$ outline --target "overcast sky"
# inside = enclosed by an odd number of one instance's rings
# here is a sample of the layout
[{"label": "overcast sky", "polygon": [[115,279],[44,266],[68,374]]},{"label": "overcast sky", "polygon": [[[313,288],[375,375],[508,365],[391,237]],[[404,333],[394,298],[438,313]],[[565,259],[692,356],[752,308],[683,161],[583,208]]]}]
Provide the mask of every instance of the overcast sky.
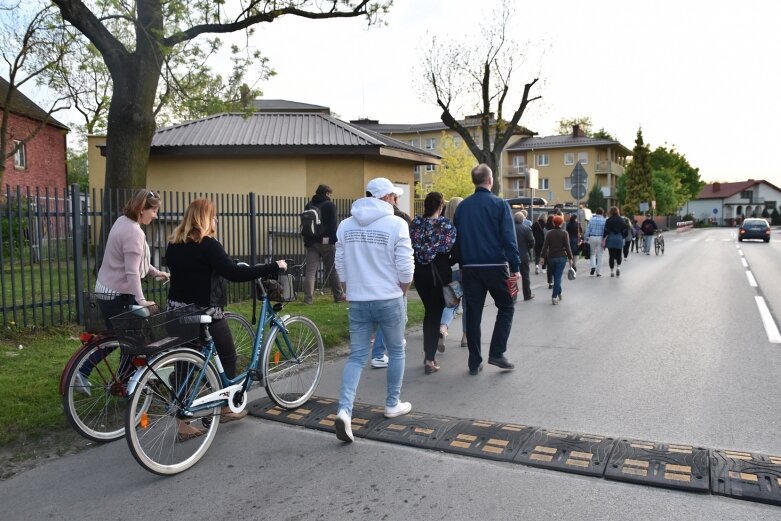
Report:
[{"label": "overcast sky", "polygon": [[[781,135],[780,75],[781,33],[777,26],[781,9],[776,2],[756,0],[730,1],[658,0],[650,2],[615,0],[516,1],[511,33],[518,43],[535,42],[527,68],[516,75],[515,88],[519,99],[524,83],[539,73],[540,83],[536,92],[544,98],[525,114],[521,123],[542,135],[554,135],[558,119],[589,116],[597,129],[604,128],[631,150],[639,127],[650,147],[674,145],[699,171],[704,181],[732,181],[762,178],[781,186],[781,162],[774,157]],[[435,34],[439,39],[468,39],[479,37],[479,22],[488,19],[495,0],[395,0],[384,27],[367,29],[360,20],[313,21],[290,19],[263,25],[254,43],[267,56],[278,75],[260,85],[265,97],[327,105],[344,120],[368,117],[387,123],[418,123],[439,121],[440,110],[419,98],[421,85],[412,80],[424,48]]]}]

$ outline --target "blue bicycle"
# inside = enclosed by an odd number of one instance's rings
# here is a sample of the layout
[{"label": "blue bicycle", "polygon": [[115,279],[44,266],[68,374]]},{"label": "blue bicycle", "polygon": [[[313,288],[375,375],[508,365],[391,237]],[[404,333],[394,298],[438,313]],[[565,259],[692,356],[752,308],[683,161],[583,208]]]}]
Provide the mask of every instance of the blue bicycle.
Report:
[{"label": "blue bicycle", "polygon": [[[310,319],[302,316],[279,315],[285,302],[294,299],[292,277],[289,273],[281,277],[282,283],[275,280],[257,280],[256,285],[262,306],[249,363],[242,372],[232,379],[225,374],[208,329],[212,317],[198,313],[187,312],[174,317],[165,317],[165,323],[148,324],[144,331],[152,346],[175,338],[182,339],[191,337],[193,324],[201,334],[200,345],[193,348],[179,347],[154,357],[134,375],[129,384],[130,402],[125,415],[126,439],[131,452],[140,465],[154,474],[173,475],[188,469],[203,457],[215,437],[223,408],[237,414],[245,409],[252,381],[257,381],[264,386],[269,397],[280,407],[292,409],[304,404],[313,394],[320,380],[324,361],[324,345],[319,329]],[[165,331],[154,335],[155,328]]]}]

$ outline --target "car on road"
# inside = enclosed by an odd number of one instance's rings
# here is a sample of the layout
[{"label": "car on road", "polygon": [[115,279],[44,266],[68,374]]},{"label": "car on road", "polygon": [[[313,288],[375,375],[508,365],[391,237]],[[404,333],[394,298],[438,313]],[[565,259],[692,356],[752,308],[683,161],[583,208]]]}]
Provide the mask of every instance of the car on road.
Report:
[{"label": "car on road", "polygon": [[767,220],[760,218],[749,218],[744,220],[739,229],[738,236],[739,243],[746,239],[760,239],[767,243],[770,241],[770,235],[771,233],[770,226]]}]

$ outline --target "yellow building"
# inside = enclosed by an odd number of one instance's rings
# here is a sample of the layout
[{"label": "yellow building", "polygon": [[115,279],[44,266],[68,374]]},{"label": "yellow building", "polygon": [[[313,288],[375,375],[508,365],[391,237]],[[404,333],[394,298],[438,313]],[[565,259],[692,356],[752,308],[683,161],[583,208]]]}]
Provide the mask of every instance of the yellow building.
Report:
[{"label": "yellow building", "polygon": [[[441,155],[440,144],[444,133],[452,137],[457,145],[461,140],[459,134],[441,122],[414,124],[383,124],[371,119],[350,120],[351,124],[388,136],[431,153]],[[428,164],[414,167],[415,180],[425,192],[431,191],[432,177],[436,170],[436,164]],[[470,134],[478,146],[482,146],[481,115],[467,116],[467,117],[459,122]],[[514,135],[528,138],[536,135],[536,133],[519,125],[514,131]],[[491,138],[496,133],[496,121],[491,114],[489,127]],[[503,151],[501,165],[507,164],[507,152]]]},{"label": "yellow building", "polygon": [[561,204],[566,205],[575,204],[578,199],[573,192],[571,174],[579,161],[587,175],[585,186],[586,192],[581,201],[587,199],[588,193],[595,184],[600,187],[609,207],[617,205],[616,192],[617,179],[624,174],[627,158],[632,152],[618,141],[586,136],[576,124],[571,134],[556,136],[522,138],[508,146],[505,150],[508,160],[503,169],[503,186],[505,197],[529,196],[530,192],[527,180],[530,168],[537,169],[539,179],[535,196],[546,198],[551,205]]},{"label": "yellow building", "polygon": [[[146,186],[160,191],[245,194],[252,192],[263,195],[312,196],[320,183],[333,187],[335,197],[355,199],[364,196],[366,183],[374,177],[385,177],[404,190],[400,207],[411,214],[414,194],[414,167],[439,165],[439,156],[386,136],[345,122],[331,116],[328,108],[278,100],[265,100],[254,113],[223,113],[161,129],[155,133],[151,147]],[[106,138],[99,136],[89,136],[90,188],[103,188],[105,173],[105,159],[101,155]]]}]

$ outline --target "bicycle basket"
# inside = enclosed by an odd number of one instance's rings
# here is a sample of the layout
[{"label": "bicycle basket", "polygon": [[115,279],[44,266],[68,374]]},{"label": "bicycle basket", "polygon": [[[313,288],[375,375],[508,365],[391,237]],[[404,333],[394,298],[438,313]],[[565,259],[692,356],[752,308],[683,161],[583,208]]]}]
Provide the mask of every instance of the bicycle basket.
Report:
[{"label": "bicycle basket", "polygon": [[262,281],[263,286],[271,301],[278,302],[289,302],[297,300],[297,296],[292,275],[287,273],[281,273],[277,279],[266,279]]},{"label": "bicycle basket", "polygon": [[129,311],[111,318],[112,330],[114,334],[128,340],[128,345],[122,345],[122,353],[126,355],[148,355],[156,353],[162,350],[172,348],[200,338],[201,326],[198,318],[202,313],[204,308],[194,305],[189,305],[145,317],[141,313],[145,309]]},{"label": "bicycle basket", "polygon": [[111,328],[109,321],[110,317],[115,315],[125,310],[129,306],[135,303],[131,295],[119,295],[108,293],[101,293],[83,292],[84,304],[84,325],[85,331],[92,333],[107,333]]}]

